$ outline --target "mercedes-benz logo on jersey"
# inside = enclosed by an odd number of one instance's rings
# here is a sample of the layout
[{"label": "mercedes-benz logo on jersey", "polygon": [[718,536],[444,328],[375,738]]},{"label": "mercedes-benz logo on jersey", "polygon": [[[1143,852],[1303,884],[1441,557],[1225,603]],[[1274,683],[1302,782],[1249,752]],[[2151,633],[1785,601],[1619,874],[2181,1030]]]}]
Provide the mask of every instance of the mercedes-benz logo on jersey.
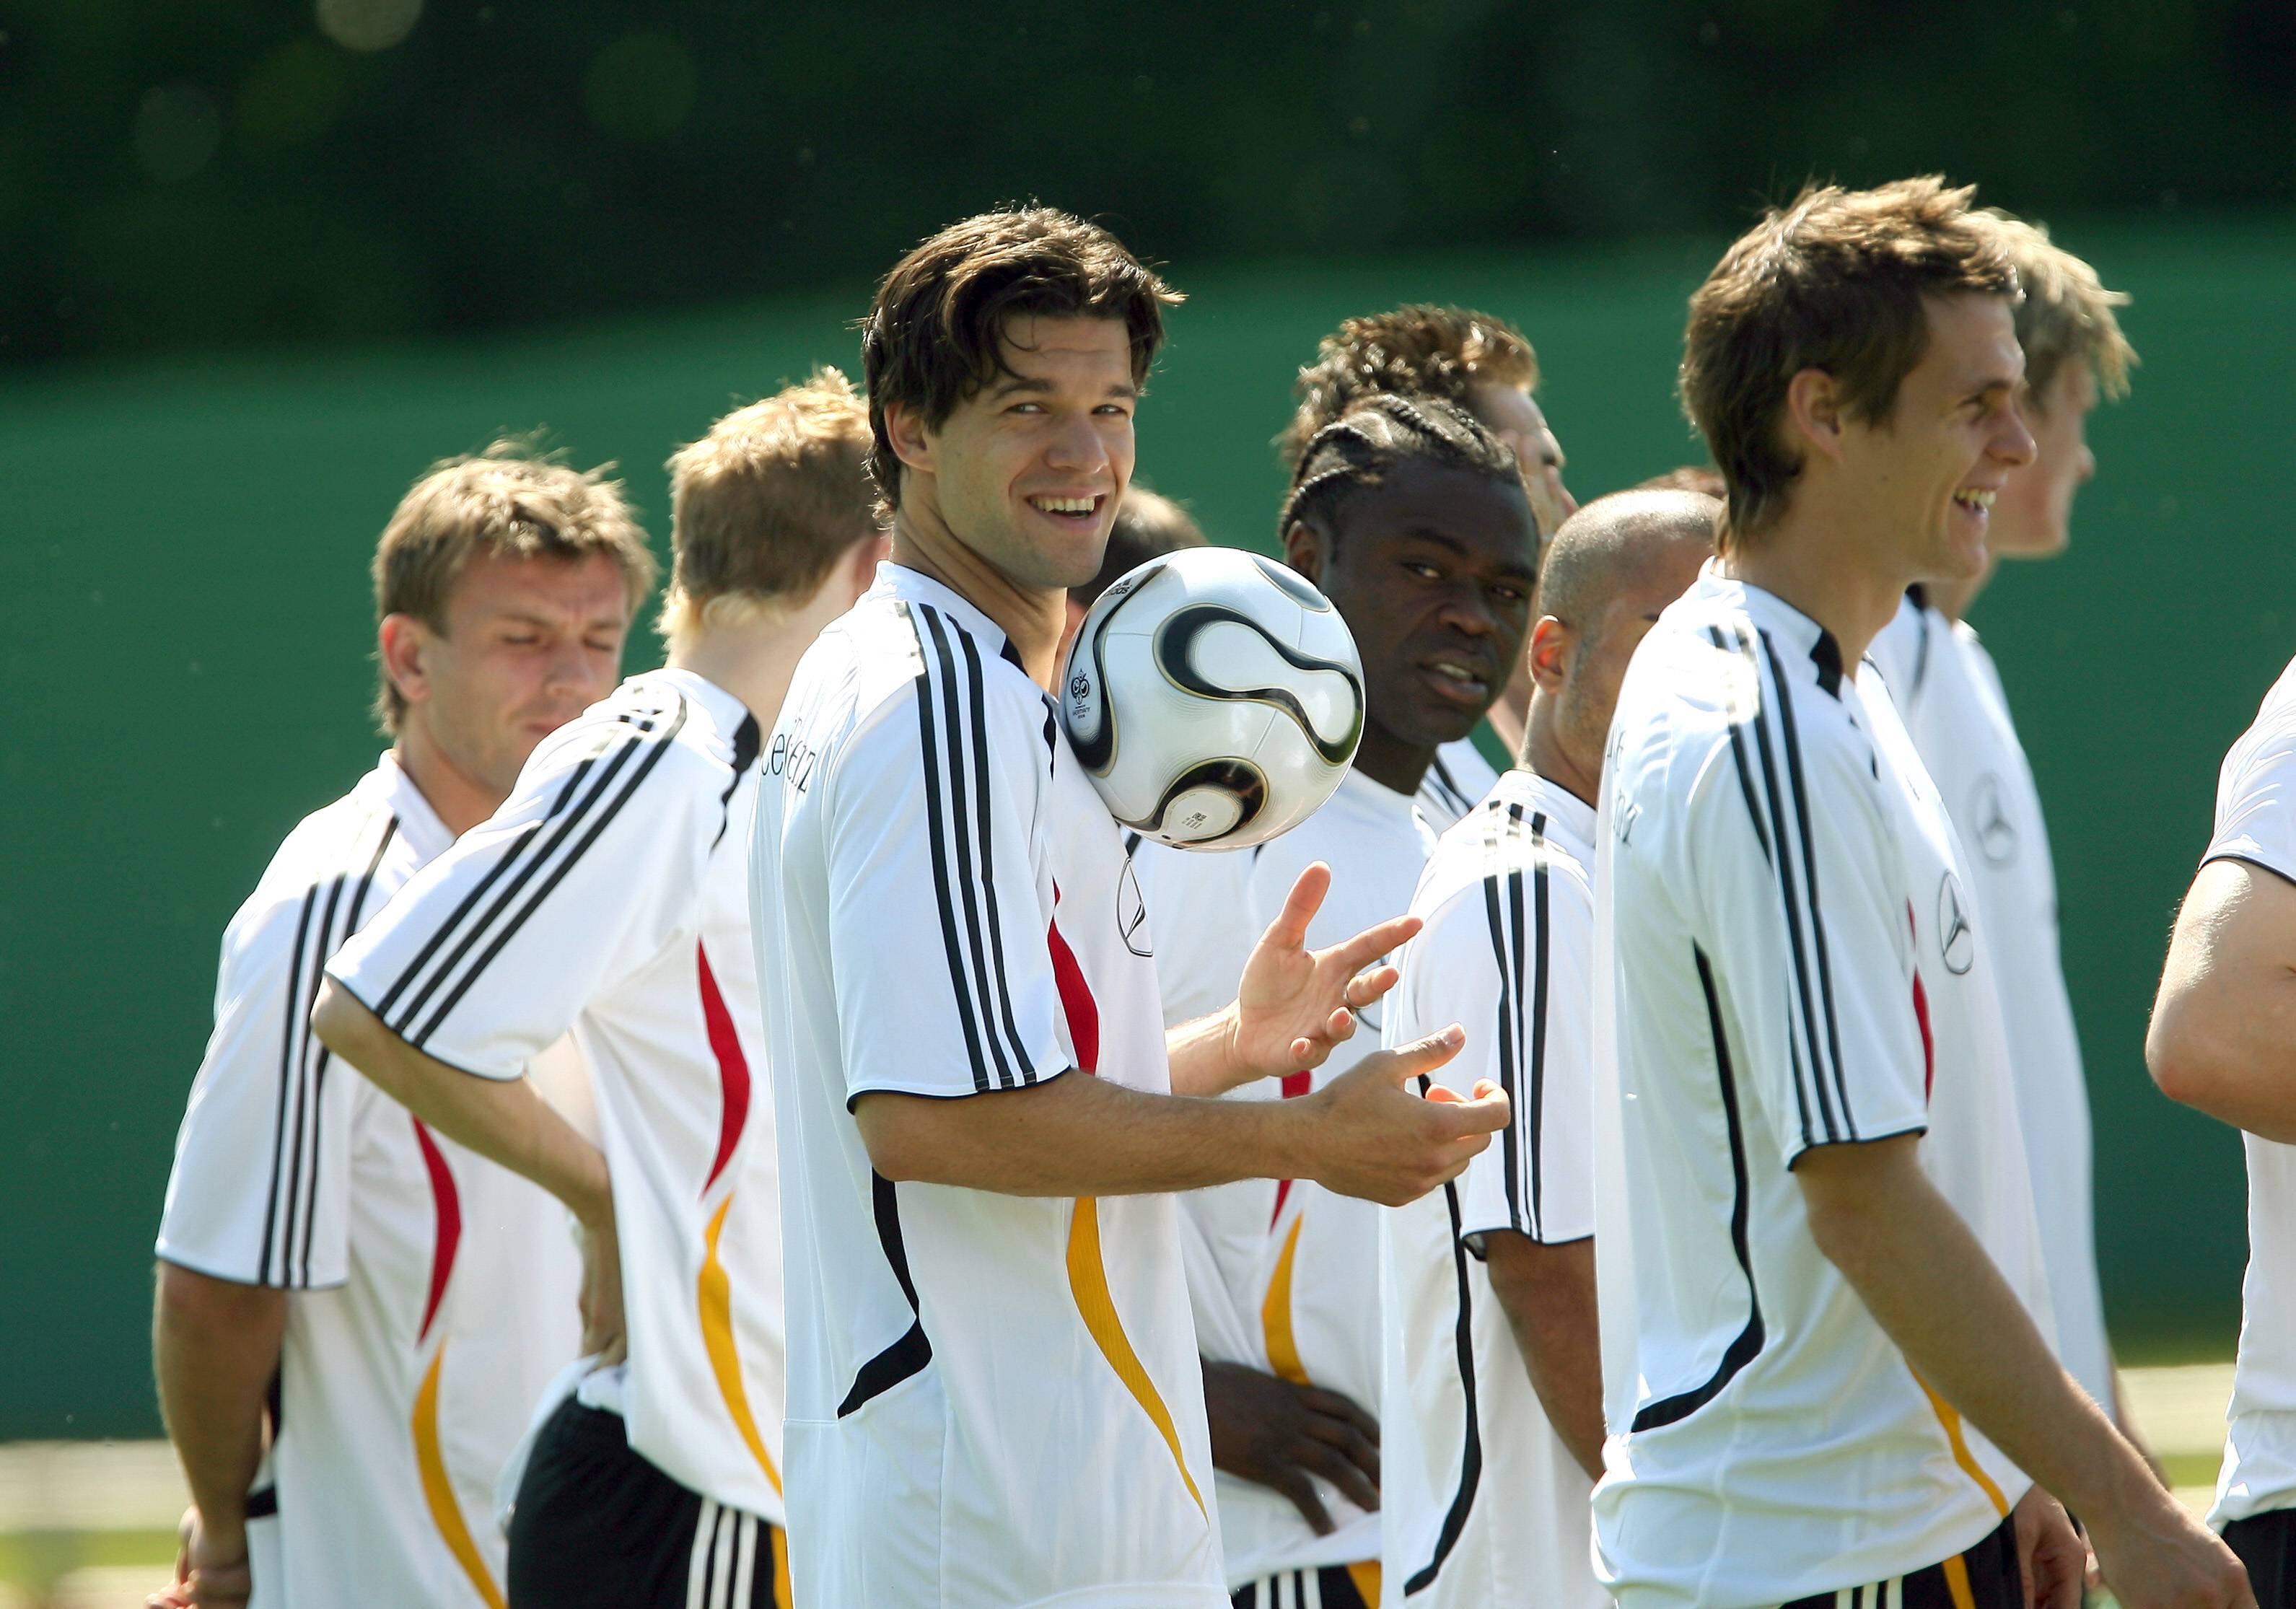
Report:
[{"label": "mercedes-benz logo on jersey", "polygon": [[1119,880],[1116,901],[1117,920],[1120,936],[1128,948],[1137,956],[1149,959],[1153,954],[1144,934],[1146,917],[1144,899],[1138,885],[1132,858],[1128,853]]},{"label": "mercedes-benz logo on jersey", "polygon": [[1967,974],[1973,964],[1975,939],[1968,912],[1966,898],[1956,875],[1948,869],[1941,881],[1938,897],[1938,929],[1944,964],[1948,971],[1956,975]]},{"label": "mercedes-benz logo on jersey", "polygon": [[2020,836],[2008,811],[2004,786],[1998,776],[1988,772],[1979,778],[1974,795],[1972,817],[1978,847],[1988,861],[1996,866],[2007,866],[2016,858]]}]

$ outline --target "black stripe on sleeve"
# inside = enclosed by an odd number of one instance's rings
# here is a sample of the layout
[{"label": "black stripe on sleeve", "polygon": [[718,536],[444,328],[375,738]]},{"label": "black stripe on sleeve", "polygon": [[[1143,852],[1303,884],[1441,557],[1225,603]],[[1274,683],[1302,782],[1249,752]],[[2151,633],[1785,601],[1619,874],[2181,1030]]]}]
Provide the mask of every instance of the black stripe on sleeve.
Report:
[{"label": "black stripe on sleeve", "polygon": [[975,1012],[957,931],[946,832],[942,819],[943,763],[940,758],[931,665],[923,653],[922,632],[917,629],[916,612],[905,603],[901,607],[919,641],[920,668],[914,679],[930,853],[933,874],[936,900],[951,987],[978,1093],[990,1089],[992,1081]]},{"label": "black stripe on sleeve", "polygon": [[1724,1111],[1732,1168],[1734,1194],[1729,1230],[1733,1249],[1746,1283],[1749,1314],[1744,1326],[1726,1348],[1712,1376],[1694,1389],[1646,1404],[1632,1421],[1631,1432],[1639,1433],[1680,1422],[1714,1399],[1759,1351],[1765,1340],[1765,1326],[1751,1263],[1748,1234],[1750,1194],[1743,1135],[1732,1063],[1711,967],[1704,952],[1693,943],[1693,954],[1706,1006],[1718,1088]]},{"label": "black stripe on sleeve", "polygon": [[[992,822],[989,776],[990,758],[982,664],[976,644],[970,632],[957,632],[965,656],[972,727],[971,743],[980,838],[980,882],[988,932],[988,953],[994,967],[1000,1018],[1024,1084],[1037,1082],[1037,1072],[1015,1022],[1007,977],[992,855]],[[1049,711],[1046,718],[1048,735],[1054,730]]]},{"label": "black stripe on sleeve", "polygon": [[1830,956],[1824,924],[1820,908],[1818,877],[1812,843],[1810,812],[1792,694],[1767,632],[1761,641],[1774,679],[1780,690],[1780,722],[1800,833],[1800,847],[1806,874],[1806,889],[1832,1075],[1844,1127],[1850,1140],[1859,1139],[1843,1069],[1839,1019],[1831,981]]},{"label": "black stripe on sleeve", "polygon": [[288,1120],[293,1094],[298,1085],[296,1051],[299,1040],[297,1007],[301,997],[300,982],[305,947],[319,888],[314,882],[304,896],[289,962],[282,1036],[279,1093],[275,1124],[275,1142],[262,1244],[258,1264],[258,1284],[269,1284],[277,1227],[280,1194],[285,1170]]},{"label": "black stripe on sleeve", "polygon": [[[1509,874],[1495,870],[1484,878],[1485,913],[1499,986],[1495,1037],[1498,1055],[1499,1082],[1513,1111],[1519,1112],[1520,1090],[1516,1059],[1519,1043],[1521,976],[1519,951],[1510,956],[1500,888]],[[1511,1227],[1528,1234],[1519,1170],[1520,1145],[1512,1123],[1502,1141],[1505,1188]]]},{"label": "black stripe on sleeve", "polygon": [[[1534,859],[1532,874],[1533,942],[1532,980],[1529,1015],[1529,1118],[1527,1145],[1531,1233],[1535,1238],[1544,1238],[1541,1149],[1543,1138],[1544,1070],[1549,985],[1550,909],[1549,873],[1546,835],[1547,818],[1543,813],[1533,816],[1530,825]],[[1517,954],[1521,956],[1521,884],[1520,872],[1514,880]]]},{"label": "black stripe on sleeve", "polygon": [[721,820],[718,833],[711,844],[713,852],[722,841],[729,825],[731,799],[748,772],[757,762],[761,747],[761,731],[755,715],[746,715],[734,735],[731,762],[732,776],[720,798]]},{"label": "black stripe on sleeve", "polygon": [[[324,1066],[324,1047],[320,1047],[316,1066],[313,1053],[316,1042],[308,1024],[325,963],[347,936],[335,932],[335,917],[349,877],[345,873],[333,878],[320,919],[307,981],[298,978],[300,1045],[295,1055],[299,1086],[294,1142],[291,1153],[281,1262],[281,1284],[296,1285],[298,1229],[302,1231],[300,1262],[307,1284],[312,1205],[316,1199],[316,1152],[319,1145],[318,1073]],[[311,1159],[313,1191],[308,1200],[303,1193],[306,1156]]]},{"label": "black stripe on sleeve", "polygon": [[891,1181],[872,1170],[873,1214],[882,1252],[913,1313],[913,1324],[897,1341],[863,1364],[836,1413],[840,1420],[865,1406],[867,1402],[922,1370],[932,1359],[932,1348],[922,1326],[899,1221],[896,1187]]},{"label": "black stripe on sleeve", "polygon": [[[1406,1598],[1431,1586],[1456,1544],[1472,1511],[1479,1489],[1483,1462],[1473,1338],[1472,1287],[1462,1232],[1462,1213],[1456,1181],[1442,1186],[1452,1232],[1450,1235],[1458,1307],[1455,1330],[1455,1348],[1464,1400],[1464,1433],[1459,1479],[1429,1561],[1407,1580],[1403,1589]],[[1431,1083],[1423,1074],[1419,1080],[1423,1096]]]},{"label": "black stripe on sleeve", "polygon": [[[400,823],[395,814],[388,817],[373,851],[355,888],[339,940],[329,948],[329,957],[360,930],[368,896],[382,860],[397,833]],[[310,1265],[324,1146],[315,1138],[311,1150],[311,1172],[302,1239],[303,1247],[299,1282],[302,1288],[309,1288],[312,1279]],[[313,1077],[315,1107],[324,1113],[326,1077],[332,1054],[324,1044],[318,1047]]]},{"label": "black stripe on sleeve", "polygon": [[[588,851],[672,748],[689,711],[681,696],[676,716],[658,737],[639,737],[602,773],[601,787],[627,754],[643,747],[646,751],[623,786],[537,887],[531,898],[504,925],[442,999],[410,1043],[420,1048],[435,1034],[457,1004]],[[547,848],[521,874],[519,883],[546,863],[551,852]],[[474,941],[492,921],[491,915],[468,936]],[[516,882],[504,892],[505,901],[518,891]],[[560,835],[570,831],[577,821],[570,817]]]}]

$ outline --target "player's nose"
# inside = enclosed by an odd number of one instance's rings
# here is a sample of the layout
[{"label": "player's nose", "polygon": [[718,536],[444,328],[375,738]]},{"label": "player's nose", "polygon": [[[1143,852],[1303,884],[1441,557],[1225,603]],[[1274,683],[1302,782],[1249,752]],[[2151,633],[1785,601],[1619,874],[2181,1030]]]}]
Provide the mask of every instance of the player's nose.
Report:
[{"label": "player's nose", "polygon": [[1988,449],[1992,456],[2005,463],[2020,467],[2031,464],[2037,456],[2038,444],[2020,413],[2013,408],[2004,411]]},{"label": "player's nose", "polygon": [[1079,415],[1070,418],[1051,434],[1043,451],[1046,466],[1065,472],[1097,471],[1105,464],[1108,456],[1105,446],[1088,417]]}]

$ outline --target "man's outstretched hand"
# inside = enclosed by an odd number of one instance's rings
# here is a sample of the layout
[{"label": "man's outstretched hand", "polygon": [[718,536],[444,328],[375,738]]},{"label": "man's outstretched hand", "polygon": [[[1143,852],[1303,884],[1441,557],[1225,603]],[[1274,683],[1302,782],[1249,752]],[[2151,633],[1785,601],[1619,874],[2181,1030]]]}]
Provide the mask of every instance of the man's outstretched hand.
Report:
[{"label": "man's outstretched hand", "polygon": [[1423,1097],[1411,1082],[1450,1061],[1464,1043],[1464,1031],[1456,1023],[1433,1036],[1400,1047],[1374,1053],[1308,1097],[1283,1104],[1298,1108],[1308,1129],[1307,1162],[1298,1171],[1336,1193],[1393,1206],[1404,1205],[1456,1178],[1510,1121],[1511,1104],[1497,1084],[1480,1080],[1472,1096],[1464,1097],[1442,1085],[1431,1085]]},{"label": "man's outstretched hand", "polygon": [[[1251,1077],[1276,1076],[1318,1066],[1357,1030],[1356,1013],[1390,991],[1399,975],[1394,966],[1379,963],[1421,929],[1418,917],[1398,916],[1319,951],[1306,948],[1308,931],[1331,885],[1332,870],[1320,861],[1301,872],[1279,914],[1257,943],[1242,971],[1230,1027],[1230,1055],[1239,1069]],[[1201,920],[1220,920],[1219,913],[1203,913]]]}]

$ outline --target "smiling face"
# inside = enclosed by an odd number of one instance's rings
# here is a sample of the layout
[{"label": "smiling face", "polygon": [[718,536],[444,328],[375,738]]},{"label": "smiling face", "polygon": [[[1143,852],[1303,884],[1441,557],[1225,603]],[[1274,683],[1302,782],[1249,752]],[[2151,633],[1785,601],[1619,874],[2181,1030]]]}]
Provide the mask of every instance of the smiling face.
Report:
[{"label": "smiling face", "polygon": [[1390,786],[1416,786],[1416,776],[1397,780],[1380,775],[1381,751],[1418,755],[1418,768],[1435,746],[1466,735],[1487,710],[1521,652],[1536,574],[1537,530],[1521,483],[1419,459],[1391,470],[1382,483],[1358,490],[1337,506],[1334,530],[1323,532],[1297,522],[1287,536],[1287,559],[1330,596],[1354,636],[1365,672],[1367,728],[1359,766]]},{"label": "smiling face", "polygon": [[401,733],[413,727],[464,777],[486,790],[507,798],[525,761],[543,738],[614,688],[631,612],[628,582],[612,558],[603,553],[571,560],[553,557],[506,558],[481,553],[467,562],[447,595],[443,632],[410,615],[392,614],[381,625],[381,647],[387,668],[408,702]]},{"label": "smiling face", "polygon": [[2062,365],[2048,382],[2046,397],[2024,396],[2022,412],[2038,447],[2033,462],[2012,473],[1994,510],[1989,541],[1995,557],[2036,558],[2055,556],[2069,546],[2070,509],[2078,489],[2095,475],[2095,459],[2086,440],[2086,423],[2097,401],[2096,383],[2087,364],[2073,362]]},{"label": "smiling face", "polygon": [[1846,504],[1879,561],[1907,580],[1957,580],[1977,576],[1987,562],[1991,509],[2011,476],[2034,458],[2034,442],[2015,406],[2024,365],[2009,302],[2001,297],[1974,293],[1924,299],[1928,335],[1923,355],[1901,382],[1890,417],[1879,422],[1844,417],[1834,442]]},{"label": "smiling face", "polygon": [[1471,386],[1468,399],[1471,412],[1514,452],[1542,538],[1549,538],[1579,505],[1566,487],[1562,475],[1568,461],[1542,410],[1529,392],[1519,387],[1487,381]]},{"label": "smiling face", "polygon": [[1006,370],[956,405],[939,427],[923,425],[903,409],[888,406],[888,422],[904,467],[903,504],[931,508],[954,536],[1019,587],[1050,591],[1084,584],[1096,574],[1114,514],[1135,467],[1134,412],[1138,394],[1128,329],[1119,319],[1021,315],[1008,320],[999,338]]}]

